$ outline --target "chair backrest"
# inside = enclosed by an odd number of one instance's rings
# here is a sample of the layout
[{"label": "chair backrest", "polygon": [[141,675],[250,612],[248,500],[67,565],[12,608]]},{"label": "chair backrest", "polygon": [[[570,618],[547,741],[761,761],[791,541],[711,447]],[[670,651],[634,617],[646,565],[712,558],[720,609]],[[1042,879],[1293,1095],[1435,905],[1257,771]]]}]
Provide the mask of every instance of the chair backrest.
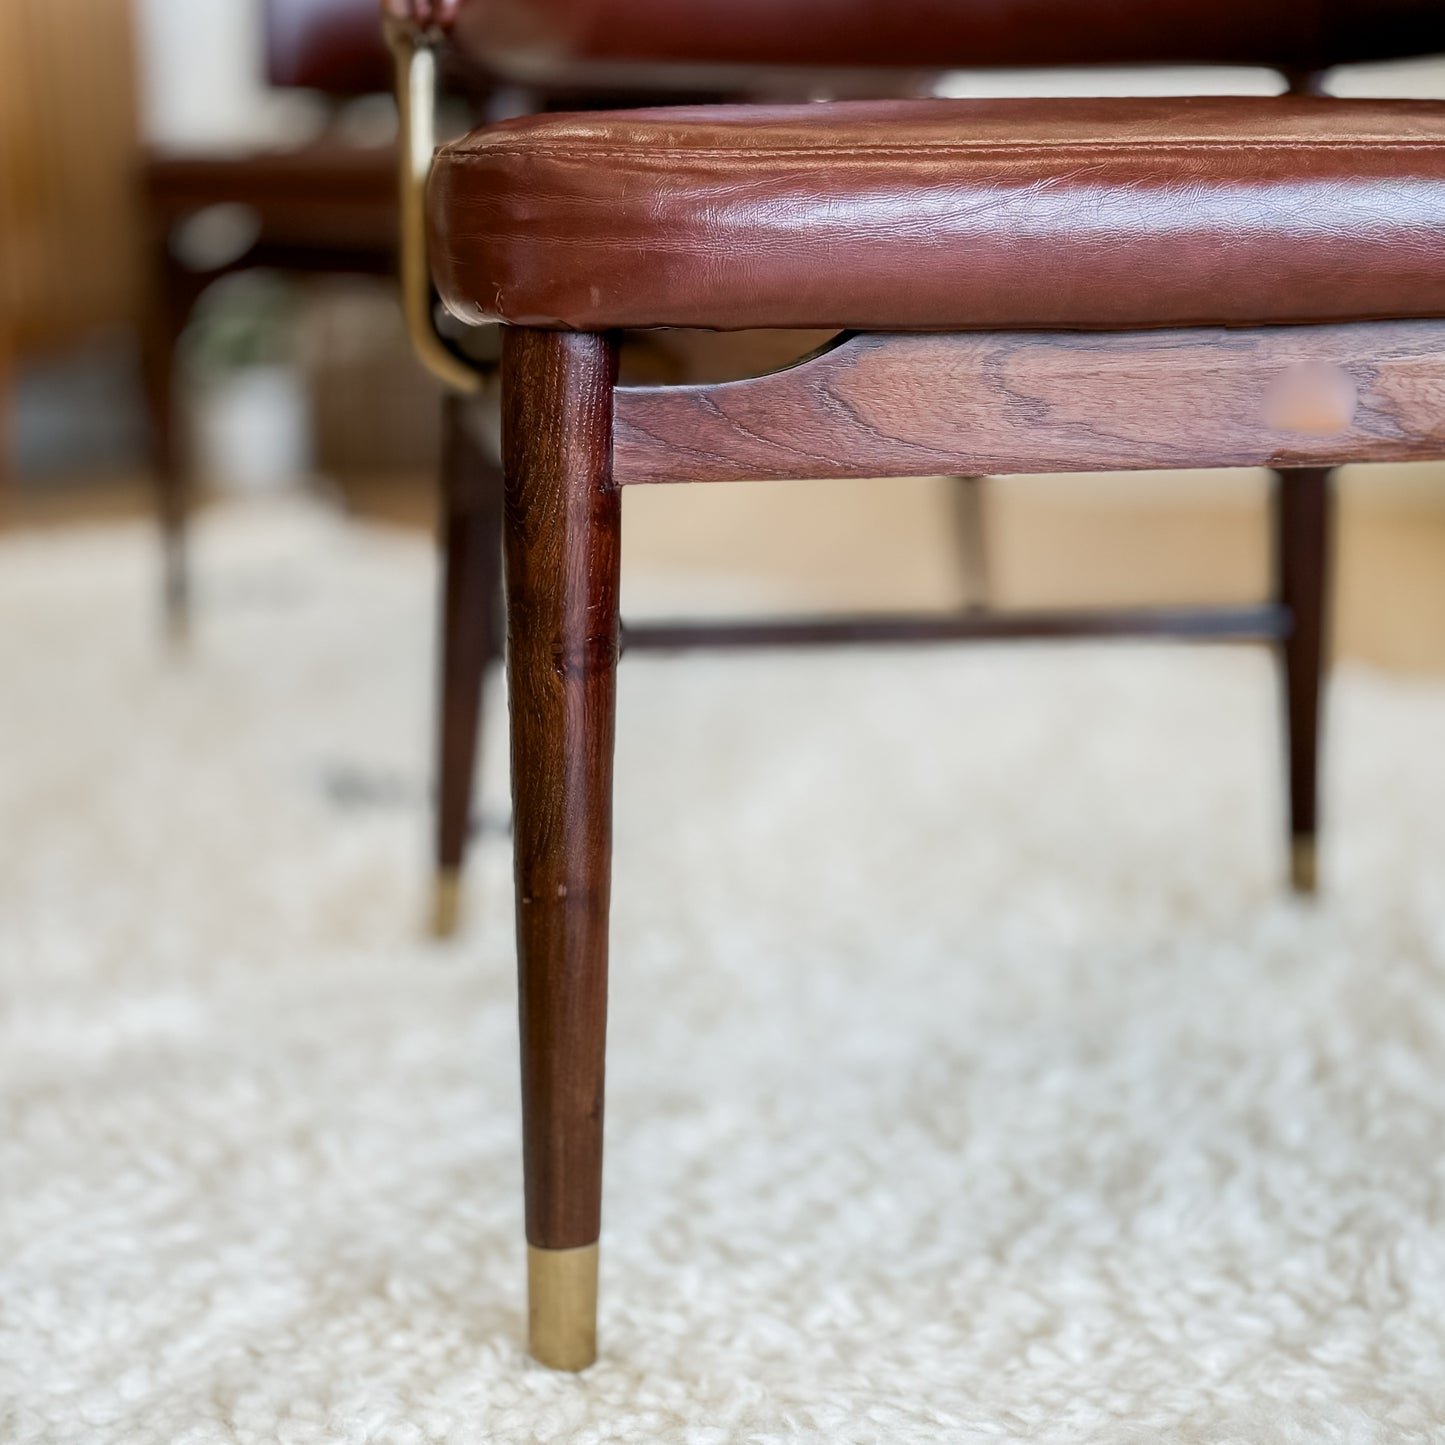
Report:
[{"label": "chair backrest", "polygon": [[273,86],[315,89],[336,96],[355,96],[390,90],[392,82],[391,65],[383,38],[377,0],[265,0],[265,24],[268,79]]},{"label": "chair backrest", "polygon": [[469,58],[506,70],[519,66],[536,71],[550,61],[652,62],[673,65],[761,65],[866,68],[885,66],[939,71],[952,68],[1141,63],[1255,64],[1287,70],[1319,70],[1344,62],[1445,52],[1445,0],[384,0],[388,8],[450,33]]}]

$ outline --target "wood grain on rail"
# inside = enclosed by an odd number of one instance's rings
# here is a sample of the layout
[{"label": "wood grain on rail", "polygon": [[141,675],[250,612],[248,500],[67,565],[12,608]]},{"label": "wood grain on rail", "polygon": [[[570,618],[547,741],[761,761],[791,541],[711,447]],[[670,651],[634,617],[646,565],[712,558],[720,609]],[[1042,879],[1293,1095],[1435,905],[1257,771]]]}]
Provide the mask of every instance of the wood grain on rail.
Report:
[{"label": "wood grain on rail", "polygon": [[615,395],[614,476],[618,484],[797,478],[1068,472],[1234,466],[1298,467],[1445,457],[1445,322],[1434,320],[1232,330],[1215,328],[1123,333],[856,334],[785,370],[741,381],[684,387],[619,388]]}]

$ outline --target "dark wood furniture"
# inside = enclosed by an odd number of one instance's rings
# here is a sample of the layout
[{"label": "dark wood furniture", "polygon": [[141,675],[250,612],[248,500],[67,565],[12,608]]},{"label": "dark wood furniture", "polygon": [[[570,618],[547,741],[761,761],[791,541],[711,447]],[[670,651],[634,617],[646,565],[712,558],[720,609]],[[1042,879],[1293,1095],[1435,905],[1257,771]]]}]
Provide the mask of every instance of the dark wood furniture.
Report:
[{"label": "dark wood furniture", "polygon": [[[147,391],[156,451],[157,497],[164,549],[166,622],[175,636],[185,635],[189,616],[186,528],[189,497],[188,475],[176,424],[174,368],[178,345],[202,292],[222,275],[266,266],[296,274],[347,274],[389,276],[395,271],[397,230],[396,157],[393,148],[365,148],[325,140],[293,150],[226,155],[152,154],[144,166],[143,193],[151,259],[152,297],[146,337]],[[208,264],[193,265],[176,242],[180,228],[207,210],[222,206],[243,208],[251,227],[234,251]]]},{"label": "dark wood furniture", "polygon": [[[502,362],[506,571],[531,1349],[557,1368],[582,1369],[595,1354],[616,667],[624,646],[1121,633],[1259,641],[1277,647],[1284,663],[1294,883],[1313,885],[1330,469],[1354,461],[1445,457],[1445,104],[1295,98],[1274,101],[920,102],[891,106],[734,107],[525,120],[487,128],[438,154],[430,186],[432,262],[440,293],[456,316],[506,327]],[[1276,592],[1256,607],[1078,618],[802,621],[627,630],[618,616],[620,493],[624,486],[734,479],[1048,472],[1265,465],[1279,473]],[[740,327],[766,325],[837,327],[834,344],[790,369],[738,382],[675,389],[618,385],[617,331],[634,326]],[[1443,28],[1437,6],[1395,6],[1382,41],[1363,6],[1333,5],[1325,18],[1282,3],[1220,9],[1180,2],[1167,13],[1238,57],[1334,60],[1355,47],[1433,45]]]}]

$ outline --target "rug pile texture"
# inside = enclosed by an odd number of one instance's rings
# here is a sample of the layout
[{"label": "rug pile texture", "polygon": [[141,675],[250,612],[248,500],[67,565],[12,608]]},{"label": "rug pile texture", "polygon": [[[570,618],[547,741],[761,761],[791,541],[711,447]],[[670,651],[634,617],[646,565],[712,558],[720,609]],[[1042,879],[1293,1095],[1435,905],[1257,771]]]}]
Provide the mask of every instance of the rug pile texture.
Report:
[{"label": "rug pile texture", "polygon": [[466,935],[448,947],[424,939],[434,568],[426,543],[291,507],[213,517],[199,537],[199,618],[188,657],[167,656],[155,627],[155,552],[143,527],[6,539],[0,551],[0,1433],[5,1445],[405,1445],[1047,1442],[1051,1445],[1415,1445],[1445,1437],[1445,686],[1344,670],[1331,699],[1325,897],[1304,907],[1283,893],[1276,677],[1263,654],[1155,647],[991,648],[625,660],[620,692],[601,1360],[580,1379],[551,1374],[526,1360],[504,700],[489,707]]}]

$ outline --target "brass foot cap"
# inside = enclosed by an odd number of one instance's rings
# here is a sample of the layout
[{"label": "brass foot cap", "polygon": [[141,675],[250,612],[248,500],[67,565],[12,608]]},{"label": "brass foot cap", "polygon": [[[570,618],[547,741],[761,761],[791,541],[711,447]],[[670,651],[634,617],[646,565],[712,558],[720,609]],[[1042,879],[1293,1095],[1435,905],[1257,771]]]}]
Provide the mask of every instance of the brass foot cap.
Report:
[{"label": "brass foot cap", "polygon": [[434,887],[430,928],[433,938],[444,939],[454,936],[458,930],[460,918],[461,890],[461,879],[457,872],[448,870],[438,874]]},{"label": "brass foot cap", "polygon": [[595,1361],[598,1281],[598,1246],[594,1244],[578,1248],[554,1250],[528,1246],[529,1352],[540,1363],[553,1369],[576,1372],[587,1368]]},{"label": "brass foot cap", "polygon": [[1315,895],[1318,887],[1317,852],[1315,839],[1310,836],[1297,836],[1291,842],[1291,885],[1296,894]]}]

